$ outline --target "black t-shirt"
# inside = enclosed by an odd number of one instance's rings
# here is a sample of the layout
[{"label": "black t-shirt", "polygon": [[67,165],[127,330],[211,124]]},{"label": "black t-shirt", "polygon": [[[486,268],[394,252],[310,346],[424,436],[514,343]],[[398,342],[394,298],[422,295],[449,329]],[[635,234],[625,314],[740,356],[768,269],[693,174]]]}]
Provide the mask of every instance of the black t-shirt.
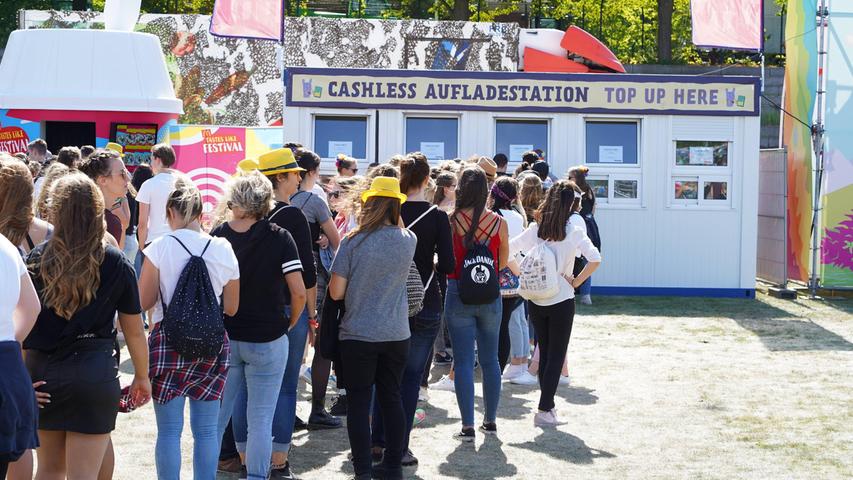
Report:
[{"label": "black t-shirt", "polygon": [[301,272],[302,266],[296,245],[290,233],[264,219],[255,223],[245,232],[236,232],[226,223],[214,229],[210,235],[226,238],[230,243],[238,260],[240,271],[240,306],[236,315],[232,317],[226,316],[224,322],[228,335],[233,340],[256,343],[263,343],[276,340],[287,332],[290,320],[285,316],[285,307],[289,298],[285,279],[285,275],[292,272]]},{"label": "black t-shirt", "polygon": [[595,204],[595,198],[587,194],[584,194],[581,200],[581,209],[579,213],[583,216],[585,216],[593,213],[593,209]]},{"label": "black t-shirt", "polygon": [[42,303],[42,309],[33,329],[24,342],[24,348],[48,352],[68,345],[78,338],[115,338],[114,319],[116,312],[127,314],[139,314],[141,310],[136,278],[133,268],[121,251],[111,246],[106,247],[104,258],[100,267],[100,283],[92,302],[74,314],[70,320],[59,317],[52,308],[46,307],[43,302],[43,281],[38,273],[42,253],[47,244],[41,244],[30,253],[27,263],[29,272]]},{"label": "black t-shirt", "polygon": [[283,202],[276,202],[275,206],[268,217],[269,221],[288,231],[291,235],[296,244],[303,269],[302,274],[306,289],[316,286],[317,278],[316,267],[312,250],[314,242],[312,241],[310,228],[307,219],[302,211],[296,207]]},{"label": "black t-shirt", "polygon": [[[439,276],[453,273],[455,266],[450,225],[447,213],[437,208],[431,211],[409,229],[417,235],[417,242],[414,259],[424,284],[428,281],[434,267],[436,273],[426,292],[424,305],[434,309],[440,309],[441,303],[441,295],[439,289]],[[431,204],[425,201],[406,201],[401,208],[401,216],[404,224],[408,226],[430,208]],[[436,253],[438,257],[438,263],[434,262]]]}]

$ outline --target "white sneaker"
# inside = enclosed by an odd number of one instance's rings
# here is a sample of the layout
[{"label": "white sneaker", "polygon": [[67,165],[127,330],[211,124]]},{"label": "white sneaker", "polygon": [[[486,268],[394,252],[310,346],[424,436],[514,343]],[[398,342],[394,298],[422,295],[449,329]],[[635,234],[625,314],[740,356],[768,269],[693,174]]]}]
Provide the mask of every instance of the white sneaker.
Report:
[{"label": "white sneaker", "polygon": [[502,380],[510,380],[521,374],[525,370],[524,365],[515,365],[511,364],[506,367],[504,372],[502,375]]},{"label": "white sneaker", "polygon": [[586,305],[591,305],[592,303],[591,296],[588,294],[584,295],[580,295],[580,303]]},{"label": "white sneaker", "polygon": [[429,389],[434,390],[444,391],[455,392],[455,385],[454,380],[449,377],[449,375],[444,375],[439,381],[429,385]]},{"label": "white sneaker", "polygon": [[566,386],[570,384],[570,379],[568,375],[562,376],[564,375],[561,375],[559,381],[559,385],[561,385]]},{"label": "white sneaker", "polygon": [[429,396],[428,389],[425,387],[420,387],[418,399],[419,402],[426,402],[429,400]]},{"label": "white sneaker", "polygon": [[530,374],[528,370],[523,369],[521,373],[510,380],[510,383],[518,385],[538,385],[538,379],[535,375]]},{"label": "white sneaker", "polygon": [[564,425],[566,423],[559,420],[556,414],[556,410],[552,409],[551,411],[545,412],[538,411],[534,417],[534,425],[537,427],[555,427],[560,425]]}]

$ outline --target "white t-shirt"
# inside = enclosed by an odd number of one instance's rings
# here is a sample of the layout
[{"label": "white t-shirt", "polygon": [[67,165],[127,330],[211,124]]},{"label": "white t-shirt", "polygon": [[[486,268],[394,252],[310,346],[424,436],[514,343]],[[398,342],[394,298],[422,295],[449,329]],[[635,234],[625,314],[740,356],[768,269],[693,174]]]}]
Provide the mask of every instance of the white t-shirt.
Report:
[{"label": "white t-shirt", "polygon": [[[569,224],[575,226],[579,228],[583,231],[586,236],[587,234],[587,229],[585,221],[580,214],[572,214],[569,218]],[[581,254],[579,251],[576,256],[581,258]]]},{"label": "white t-shirt", "polygon": [[512,238],[521,234],[524,229],[524,217],[514,210],[508,209],[501,209],[500,212],[504,220],[506,221],[508,229],[508,237]]},{"label": "white t-shirt", "polygon": [[0,289],[0,341],[15,340],[14,329],[12,318],[13,313],[18,303],[20,294],[20,279],[27,271],[19,251],[6,237],[0,234],[0,285],[3,285]]},{"label": "white t-shirt", "polygon": [[327,194],[321,185],[317,183],[316,182],[313,188],[312,187],[312,192],[319,196],[328,205],[328,198]]},{"label": "white t-shirt", "polygon": [[[573,273],[574,261],[578,251],[591,262],[601,261],[600,253],[585,233],[579,227],[566,223],[566,237],[560,242],[547,241],[548,246],[554,251],[557,262],[557,272],[570,277]],[[510,240],[510,252],[528,252],[542,241],[538,236],[538,225],[534,223],[520,235]],[[560,287],[559,292],[553,297],[543,300],[535,300],[534,303],[541,306],[553,305],[574,297],[574,288],[562,276],[558,280]]]},{"label": "white t-shirt", "polygon": [[146,242],[150,243],[159,238],[171,232],[166,217],[166,205],[169,196],[174,189],[174,184],[176,180],[176,176],[169,172],[162,172],[143,183],[139,190],[136,198],[137,202],[149,205],[148,225],[148,232]]},{"label": "white t-shirt", "polygon": [[[219,298],[225,285],[232,280],[239,279],[239,265],[230,243],[224,238],[212,237],[208,234],[187,229],[181,229],[170,233],[178,239],[195,255],[200,255],[209,240],[210,244],[203,256],[207,266],[212,286]],[[178,242],[169,236],[162,236],[144,249],[143,253],[159,271],[159,289],[167,306],[170,302],[180,276],[190,256]],[[161,321],[163,316],[161,303],[159,298],[154,308],[153,323]]]}]

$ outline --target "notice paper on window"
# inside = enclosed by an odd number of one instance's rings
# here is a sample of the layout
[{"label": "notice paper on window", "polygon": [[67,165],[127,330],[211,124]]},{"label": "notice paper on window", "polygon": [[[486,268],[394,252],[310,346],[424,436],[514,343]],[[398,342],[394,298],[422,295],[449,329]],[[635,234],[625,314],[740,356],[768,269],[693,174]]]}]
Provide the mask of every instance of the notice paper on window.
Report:
[{"label": "notice paper on window", "polygon": [[522,155],[528,151],[532,151],[534,147],[533,145],[511,144],[509,146],[509,152],[507,152],[508,157],[509,161],[518,162],[522,162]]},{"label": "notice paper on window", "polygon": [[420,142],[420,151],[430,160],[441,160],[445,159],[444,142]]},{"label": "notice paper on window", "polygon": [[713,165],[714,147],[689,147],[689,165]]},{"label": "notice paper on window", "polygon": [[599,163],[623,163],[623,146],[610,146],[601,145],[599,148]]},{"label": "notice paper on window", "polygon": [[335,158],[338,154],[343,154],[350,157],[352,156],[352,148],[353,142],[349,141],[328,141],[328,158]]}]

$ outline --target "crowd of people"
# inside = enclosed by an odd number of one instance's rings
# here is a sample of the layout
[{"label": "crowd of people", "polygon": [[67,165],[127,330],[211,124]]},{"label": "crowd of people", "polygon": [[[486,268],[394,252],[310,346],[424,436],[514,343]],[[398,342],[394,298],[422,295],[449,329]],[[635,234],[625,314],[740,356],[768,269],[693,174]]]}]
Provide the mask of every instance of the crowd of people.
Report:
[{"label": "crowd of people", "polygon": [[[419,152],[396,156],[359,174],[358,160],[342,155],[336,160],[337,176],[322,178],[319,155],[295,143],[240,162],[215,211],[206,213],[200,191],[177,168],[174,151],[166,143],[152,147],[150,164],[126,170],[121,145],[65,147],[54,157],[43,140],[35,140],[25,155],[0,154],[0,409],[0,478],[31,479],[37,457],[36,478],[111,479],[115,461],[111,437],[119,412],[131,412],[152,400],[157,429],[155,460],[158,479],[179,479],[185,406],[189,404],[194,479],[213,480],[218,470],[239,473],[241,479],[294,478],[289,457],[295,430],[342,428],[345,415],[355,479],[403,479],[403,467],[419,463],[409,435],[425,415],[418,402],[428,401],[430,389],[455,391],[462,423],[454,438],[466,442],[498,432],[502,381],[540,386],[540,400],[531,422],[545,429],[562,424],[553,401],[560,384],[569,383],[566,357],[575,311],[575,298],[590,304],[590,276],[601,263],[600,240],[594,216],[595,197],[585,166],[573,167],[562,180],[553,175],[541,151],[526,152],[516,172],[509,172],[506,155],[449,160],[433,165]],[[296,416],[299,378],[311,385],[311,410],[306,422]],[[125,343],[133,368],[133,381],[123,389],[119,382],[120,344]],[[484,411],[476,424],[474,378],[477,367],[482,373]],[[450,374],[428,385],[432,365],[451,365]],[[326,390],[331,382],[338,393],[327,410]]]}]

